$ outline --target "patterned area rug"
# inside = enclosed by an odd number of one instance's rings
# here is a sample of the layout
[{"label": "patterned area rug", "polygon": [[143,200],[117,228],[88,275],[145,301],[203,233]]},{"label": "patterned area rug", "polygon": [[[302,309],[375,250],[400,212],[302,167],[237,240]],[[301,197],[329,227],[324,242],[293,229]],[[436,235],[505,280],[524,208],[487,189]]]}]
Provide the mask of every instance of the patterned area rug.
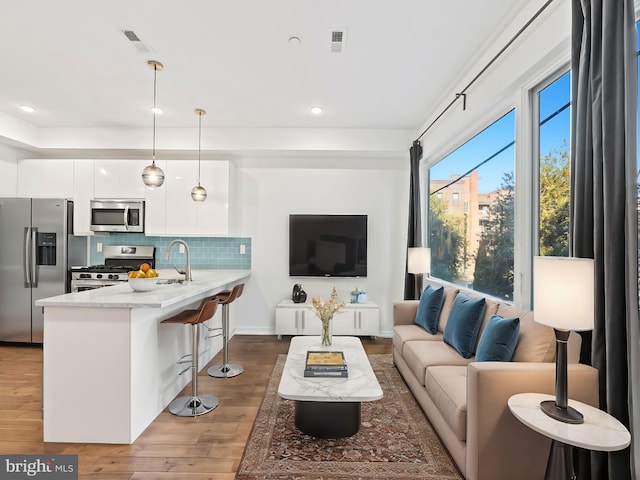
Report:
[{"label": "patterned area rug", "polygon": [[344,480],[367,479],[458,479],[462,478],[416,401],[392,363],[391,355],[370,355],[369,359],[384,393],[383,400],[362,403],[362,425],[359,432],[352,437],[332,440],[321,440],[299,433],[294,422],[294,402],[280,398],[277,391],[286,356],[279,355],[236,476],[236,480]]}]

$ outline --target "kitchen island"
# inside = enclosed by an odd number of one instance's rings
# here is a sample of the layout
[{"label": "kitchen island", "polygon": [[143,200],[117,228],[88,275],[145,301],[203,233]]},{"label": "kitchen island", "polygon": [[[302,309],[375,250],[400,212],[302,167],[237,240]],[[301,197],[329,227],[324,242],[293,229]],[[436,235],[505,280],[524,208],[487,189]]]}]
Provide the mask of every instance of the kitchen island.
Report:
[{"label": "kitchen island", "polygon": [[[191,380],[189,371],[177,376],[184,366],[176,363],[179,358],[191,352],[191,330],[181,324],[160,324],[164,320],[185,309],[197,308],[202,300],[245,280],[250,276],[250,270],[194,270],[192,283],[160,283],[150,292],[133,292],[125,281],[118,285],[38,300],[35,305],[44,307],[43,378],[43,422],[45,442],[115,443],[131,444]],[[199,367],[204,367],[222,347],[222,338],[201,339]],[[208,323],[212,327],[220,327],[220,309]],[[171,278],[161,271],[160,279],[165,282]]]}]

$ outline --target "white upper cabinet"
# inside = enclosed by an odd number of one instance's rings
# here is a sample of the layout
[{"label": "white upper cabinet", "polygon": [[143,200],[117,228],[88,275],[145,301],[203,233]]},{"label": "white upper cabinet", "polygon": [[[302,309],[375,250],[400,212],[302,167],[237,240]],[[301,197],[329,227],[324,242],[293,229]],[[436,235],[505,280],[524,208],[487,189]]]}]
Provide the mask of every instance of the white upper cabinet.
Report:
[{"label": "white upper cabinet", "polygon": [[230,227],[229,218],[229,210],[232,170],[233,166],[227,161],[202,161],[200,168],[200,184],[207,190],[208,196],[204,202],[194,202],[191,197],[191,190],[198,184],[198,160],[170,160],[158,165],[165,171],[165,183],[160,187],[152,190],[147,187],[145,234],[150,235],[185,235],[202,236],[225,235],[234,233]]},{"label": "white upper cabinet", "polygon": [[95,198],[116,198],[120,199],[137,198],[145,198],[145,186],[142,180],[141,175],[144,168],[151,161],[143,160],[95,160],[94,180],[95,184]]},{"label": "white upper cabinet", "polygon": [[90,202],[94,197],[94,160],[74,160],[74,173],[73,177],[74,187],[74,192],[73,196],[74,202],[74,214],[73,223],[75,235],[94,235],[90,228],[91,221],[90,208]]},{"label": "white upper cabinet", "polygon": [[50,198],[72,198],[74,194],[74,160],[58,159],[26,159],[18,161],[17,188],[17,197]]}]

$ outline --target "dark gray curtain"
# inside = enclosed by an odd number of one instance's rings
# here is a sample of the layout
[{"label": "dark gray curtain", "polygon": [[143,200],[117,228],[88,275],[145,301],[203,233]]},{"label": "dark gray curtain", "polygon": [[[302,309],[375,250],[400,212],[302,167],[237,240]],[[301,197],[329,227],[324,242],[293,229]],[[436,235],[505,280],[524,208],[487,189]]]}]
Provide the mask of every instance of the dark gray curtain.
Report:
[{"label": "dark gray curtain", "polygon": [[[422,154],[422,148],[419,140],[415,140],[410,150],[410,187],[407,247],[421,247],[421,223],[420,192],[419,164]],[[404,300],[411,300],[420,298],[416,289],[414,275],[407,273],[405,264],[405,273]]]},{"label": "dark gray curtain", "polygon": [[[608,412],[630,428],[633,437],[640,434],[638,418],[640,414],[639,377],[638,288],[637,173],[636,138],[637,106],[637,70],[634,4],[632,0],[572,0],[572,109],[571,164],[572,178],[571,235],[573,256],[595,259],[595,325],[584,356],[599,370],[600,390],[600,408]],[[637,446],[635,441],[630,448],[609,454],[591,453],[591,478],[622,480],[639,477]]]}]

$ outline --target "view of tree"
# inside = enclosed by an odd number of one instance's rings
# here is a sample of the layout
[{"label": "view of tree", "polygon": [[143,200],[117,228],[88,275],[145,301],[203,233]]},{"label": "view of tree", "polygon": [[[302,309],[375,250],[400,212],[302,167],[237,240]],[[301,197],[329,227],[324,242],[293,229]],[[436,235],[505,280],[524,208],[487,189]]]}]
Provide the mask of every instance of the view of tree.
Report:
[{"label": "view of tree", "polygon": [[447,204],[433,194],[429,201],[429,228],[431,255],[431,276],[448,281],[454,281],[461,276],[462,257],[465,241],[463,230],[463,219],[447,214]]},{"label": "view of tree", "polygon": [[489,219],[481,236],[475,263],[474,282],[474,289],[502,298],[509,300],[513,299],[514,231],[514,176],[512,172],[504,174],[496,199],[490,207]]},{"label": "view of tree", "polygon": [[540,160],[539,236],[539,254],[543,256],[569,256],[569,220],[570,180],[570,155],[566,139],[559,149],[553,150]]}]

